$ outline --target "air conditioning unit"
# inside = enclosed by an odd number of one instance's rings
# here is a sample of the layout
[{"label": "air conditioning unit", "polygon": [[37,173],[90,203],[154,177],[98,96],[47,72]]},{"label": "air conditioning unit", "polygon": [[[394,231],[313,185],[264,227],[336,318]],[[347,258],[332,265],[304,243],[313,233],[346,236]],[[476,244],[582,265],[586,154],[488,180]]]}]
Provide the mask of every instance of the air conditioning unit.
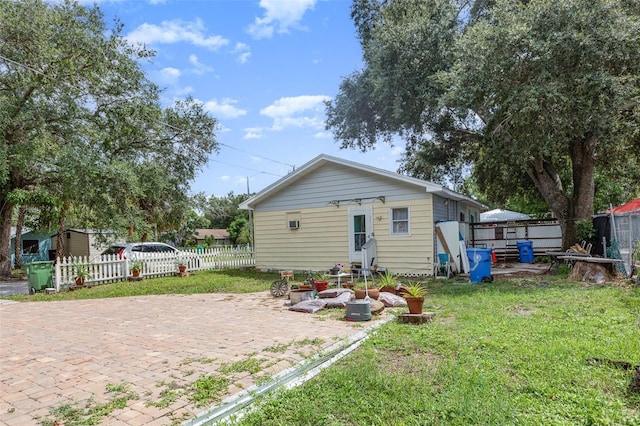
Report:
[{"label": "air conditioning unit", "polygon": [[298,229],[299,227],[299,221],[295,220],[292,220],[288,222],[288,228],[291,229]]}]

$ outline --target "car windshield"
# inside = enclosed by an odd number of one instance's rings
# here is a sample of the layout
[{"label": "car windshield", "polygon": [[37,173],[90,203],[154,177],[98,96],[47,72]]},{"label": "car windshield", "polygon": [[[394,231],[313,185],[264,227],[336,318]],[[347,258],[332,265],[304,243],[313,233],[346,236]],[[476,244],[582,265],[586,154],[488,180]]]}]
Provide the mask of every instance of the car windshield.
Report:
[{"label": "car windshield", "polygon": [[117,254],[125,247],[121,246],[110,246],[108,249],[102,252],[102,255],[106,255]]}]

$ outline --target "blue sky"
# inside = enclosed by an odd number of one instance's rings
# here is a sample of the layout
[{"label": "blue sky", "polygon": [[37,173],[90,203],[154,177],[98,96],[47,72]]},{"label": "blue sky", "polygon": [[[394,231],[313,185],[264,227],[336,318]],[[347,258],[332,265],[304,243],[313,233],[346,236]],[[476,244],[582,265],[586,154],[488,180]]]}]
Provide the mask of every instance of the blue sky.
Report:
[{"label": "blue sky", "polygon": [[176,99],[190,95],[202,102],[211,115],[220,121],[217,137],[221,151],[211,156],[209,162],[192,185],[192,191],[221,196],[232,191],[237,194],[246,192],[248,176],[251,193],[258,191],[321,153],[332,155],[395,171],[404,146],[389,147],[383,144],[373,151],[364,154],[356,150],[340,150],[331,133],[324,130],[325,110],[323,101],[334,98],[343,78],[362,66],[361,51],[350,16],[351,0],[101,0],[98,4],[109,24],[117,16],[125,26],[123,33],[131,43],[144,43],[158,53],[153,61],[143,65],[150,79],[164,89],[162,102],[168,106]]}]

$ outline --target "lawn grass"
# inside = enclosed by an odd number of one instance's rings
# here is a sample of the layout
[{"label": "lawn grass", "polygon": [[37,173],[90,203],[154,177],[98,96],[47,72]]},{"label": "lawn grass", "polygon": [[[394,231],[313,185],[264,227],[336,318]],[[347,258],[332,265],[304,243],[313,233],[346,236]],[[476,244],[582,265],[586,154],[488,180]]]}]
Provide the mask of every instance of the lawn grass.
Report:
[{"label": "lawn grass", "polygon": [[263,399],[259,408],[237,422],[243,425],[593,425],[640,425],[640,395],[627,391],[633,373],[610,365],[588,362],[592,358],[619,360],[640,364],[640,289],[586,285],[543,278],[519,279],[479,285],[453,281],[428,282],[429,293],[426,303],[437,315],[431,324],[419,326],[391,322],[383,326],[357,350],[304,385]]},{"label": "lawn grass", "polygon": [[139,281],[125,281],[98,285],[71,291],[64,291],[54,294],[37,293],[33,295],[18,295],[6,298],[17,301],[52,301],[90,299],[150,295],[175,294],[220,293],[248,293],[268,290],[272,281],[280,276],[275,273],[261,273],[251,269],[242,270],[234,269],[226,270],[204,271],[191,272],[189,276],[183,277],[172,276],[146,279]]}]

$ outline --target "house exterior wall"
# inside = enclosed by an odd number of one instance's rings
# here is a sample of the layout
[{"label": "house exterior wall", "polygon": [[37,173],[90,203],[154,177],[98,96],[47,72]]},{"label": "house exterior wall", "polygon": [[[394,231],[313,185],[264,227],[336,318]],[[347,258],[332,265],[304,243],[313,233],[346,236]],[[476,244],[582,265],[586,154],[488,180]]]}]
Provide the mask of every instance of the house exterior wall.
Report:
[{"label": "house exterior wall", "polygon": [[[257,268],[275,270],[305,270],[318,271],[327,270],[336,263],[349,264],[348,206],[293,210],[289,211],[256,212],[254,216],[255,231],[254,236]],[[377,245],[377,265],[388,269],[395,273],[410,274],[431,274],[433,269],[433,222],[429,199],[380,204],[376,203],[372,204],[373,230]],[[393,207],[410,207],[410,235],[405,236],[390,235],[389,213]],[[288,229],[288,217],[291,213],[299,216],[300,228],[293,230]]]},{"label": "house exterior wall", "polygon": [[312,173],[299,179],[295,183],[274,194],[256,206],[255,212],[274,211],[279,211],[291,209],[305,209],[330,207],[336,209],[329,202],[342,199],[341,205],[356,204],[348,200],[362,199],[364,204],[371,198],[385,196],[387,201],[408,200],[428,196],[424,189],[400,182],[387,179],[358,170],[344,167],[334,164],[327,164],[317,169]]},{"label": "house exterior wall", "polygon": [[[425,198],[403,201],[396,201],[381,205],[375,204],[373,214],[374,231],[377,244],[377,265],[395,273],[410,274],[424,274],[431,275],[433,270],[434,245],[434,226],[432,208],[432,198],[428,193]],[[406,236],[392,235],[390,231],[390,214],[392,208],[402,208],[408,206],[410,214],[410,233]]]}]

